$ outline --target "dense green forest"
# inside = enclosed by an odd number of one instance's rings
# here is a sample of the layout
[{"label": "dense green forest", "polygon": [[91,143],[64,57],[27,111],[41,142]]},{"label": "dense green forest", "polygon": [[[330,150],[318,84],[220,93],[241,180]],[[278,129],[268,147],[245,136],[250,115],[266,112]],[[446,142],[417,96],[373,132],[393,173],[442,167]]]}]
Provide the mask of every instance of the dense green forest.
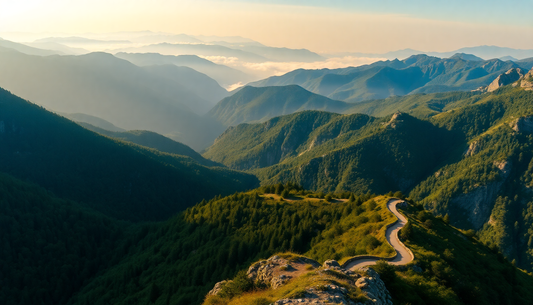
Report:
[{"label": "dense green forest", "polygon": [[23,182],[5,174],[0,174],[0,249],[0,298],[3,304],[66,304],[73,295],[94,276],[99,272],[116,264],[126,252],[124,240],[129,234],[130,224],[112,219],[75,202],[54,197],[51,193],[35,185]]},{"label": "dense green forest", "polygon": [[208,199],[220,194],[227,194],[257,187],[257,177],[219,167],[205,167],[189,157],[165,153],[101,136],[76,124],[17,97],[0,88],[0,170],[21,179],[31,181],[53,192],[56,196],[82,202],[106,214],[117,218],[133,220],[161,220],[204,199]]}]

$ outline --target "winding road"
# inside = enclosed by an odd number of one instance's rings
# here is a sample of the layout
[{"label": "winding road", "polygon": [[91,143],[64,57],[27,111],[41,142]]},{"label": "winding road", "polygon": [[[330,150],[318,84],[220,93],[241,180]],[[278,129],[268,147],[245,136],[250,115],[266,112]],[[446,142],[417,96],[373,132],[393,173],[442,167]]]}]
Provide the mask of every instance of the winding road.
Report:
[{"label": "winding road", "polygon": [[[398,212],[396,205],[403,202],[403,200],[397,199],[390,199],[387,203],[387,208],[397,217],[397,221],[387,229],[385,235],[387,240],[396,251],[396,256],[390,259],[386,259],[390,264],[397,265],[404,265],[414,260],[414,256],[410,249],[408,248],[399,240],[398,235],[399,230],[406,224],[408,220],[405,216]],[[344,268],[347,270],[352,270],[359,269],[363,267],[375,264],[378,261],[385,258],[374,256],[361,256],[361,259],[356,259],[348,263]]]}]

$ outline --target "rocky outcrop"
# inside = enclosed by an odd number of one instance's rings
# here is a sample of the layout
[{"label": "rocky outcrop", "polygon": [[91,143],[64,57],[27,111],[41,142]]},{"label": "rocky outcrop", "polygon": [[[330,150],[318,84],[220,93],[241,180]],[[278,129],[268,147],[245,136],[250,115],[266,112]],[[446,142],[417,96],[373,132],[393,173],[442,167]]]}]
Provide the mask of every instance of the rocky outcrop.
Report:
[{"label": "rocky outcrop", "polygon": [[[266,260],[257,262],[250,266],[247,273],[248,278],[257,285],[270,287],[275,289],[284,285],[293,277],[287,274],[280,274],[281,269],[286,271],[292,268],[289,261],[287,259],[277,256],[273,256]],[[308,264],[316,268],[320,266],[319,262],[304,257],[300,257],[295,262],[295,264]]]},{"label": "rocky outcrop", "polygon": [[338,268],[336,267],[340,268],[341,267],[339,263],[335,260],[326,260],[323,265],[324,268]]},{"label": "rocky outcrop", "polygon": [[501,173],[503,178],[506,179],[509,175],[512,168],[512,162],[508,160],[504,160],[500,161],[497,161],[493,162],[493,165],[499,169]]},{"label": "rocky outcrop", "polygon": [[392,305],[392,299],[389,292],[386,287],[384,283],[381,279],[378,273],[371,268],[366,268],[362,270],[369,276],[362,277],[357,280],[355,284],[359,288],[366,293],[366,296],[371,300],[366,304],[385,305]]},{"label": "rocky outcrop", "polygon": [[385,125],[395,129],[403,122],[404,116],[406,116],[407,115],[403,113],[399,111],[395,113],[394,113],[390,121]]},{"label": "rocky outcrop", "polygon": [[518,68],[513,68],[498,76],[492,83],[488,85],[487,90],[487,92],[492,92],[503,86],[505,86],[513,83],[517,81],[523,77],[525,73],[522,69]]},{"label": "rocky outcrop", "polygon": [[529,116],[525,117],[522,117],[517,119],[513,121],[509,124],[512,129],[518,132],[525,133],[533,133],[533,116]]},{"label": "rocky outcrop", "polygon": [[320,270],[319,273],[326,274],[331,270],[342,273],[346,276],[351,278],[353,285],[360,288],[365,294],[368,300],[364,302],[354,300],[350,298],[348,289],[334,284],[331,284],[309,287],[300,295],[296,298],[288,298],[275,301],[274,305],[289,304],[335,304],[358,305],[392,305],[392,299],[385,285],[376,272],[370,268],[361,269],[368,276],[362,276],[351,271],[347,271],[338,267],[333,268]]},{"label": "rocky outcrop", "polygon": [[225,285],[233,281],[229,280],[223,280],[223,281],[216,283],[213,289],[211,289],[208,293],[208,295],[218,295]]},{"label": "rocky outcrop", "polygon": [[478,141],[475,141],[471,142],[468,148],[464,154],[464,156],[472,156],[478,152],[479,152],[481,146]]},{"label": "rocky outcrop", "polygon": [[531,69],[527,74],[514,84],[512,85],[517,86],[519,86],[518,85],[526,90],[530,90],[529,91],[533,90],[533,69]]},{"label": "rocky outcrop", "polygon": [[[357,305],[392,305],[392,299],[379,274],[370,267],[366,267],[356,272],[342,268],[336,260],[326,260],[322,267],[319,263],[311,259],[303,257],[294,257],[285,258],[278,256],[273,256],[268,259],[257,262],[250,266],[247,273],[248,278],[259,287],[267,287],[271,289],[276,289],[283,286],[292,279],[296,280],[303,275],[307,275],[306,280],[312,279],[308,287],[291,292],[292,296],[274,301],[273,305],[290,304],[334,304]],[[223,281],[216,284],[214,288],[209,292],[207,296],[217,296],[230,281]],[[362,291],[362,295],[358,292],[357,287]]]}]

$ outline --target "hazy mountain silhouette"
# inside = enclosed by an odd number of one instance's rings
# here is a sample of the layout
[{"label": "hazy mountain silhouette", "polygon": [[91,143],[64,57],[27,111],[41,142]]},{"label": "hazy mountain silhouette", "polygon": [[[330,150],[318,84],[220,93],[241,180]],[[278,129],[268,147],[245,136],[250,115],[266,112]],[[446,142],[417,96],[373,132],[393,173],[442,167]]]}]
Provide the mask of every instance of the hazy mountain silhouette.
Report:
[{"label": "hazy mountain silhouette", "polygon": [[243,72],[226,66],[214,63],[210,61],[199,57],[195,55],[181,55],[177,56],[171,55],[162,55],[158,53],[124,53],[123,52],[115,54],[115,56],[129,61],[139,66],[159,65],[164,64],[170,64],[188,67],[205,74],[214,79],[222,86],[229,86],[241,82],[245,83],[253,79],[253,77]]},{"label": "hazy mountain silhouette", "polygon": [[46,43],[53,42],[63,44],[118,44],[128,44],[132,41],[124,40],[101,40],[86,38],[84,37],[72,36],[70,37],[49,37],[35,40],[36,43]]},{"label": "hazy mountain silhouette", "polygon": [[81,113],[64,113],[58,112],[58,114],[68,119],[80,124],[88,124],[97,128],[109,131],[116,132],[122,132],[126,130],[116,126],[110,122],[100,118],[93,116]]},{"label": "hazy mountain silhouette", "polygon": [[[175,139],[199,150],[209,145],[219,131],[213,131],[219,128],[217,124],[203,119],[197,115],[207,112],[213,104],[198,95],[198,91],[205,90],[203,96],[224,91],[215,81],[200,73],[187,68],[174,66],[146,67],[139,67],[129,62],[105,53],[95,53],[79,56],[31,56],[7,49],[0,49],[0,84],[14,93],[28,99],[36,101],[41,105],[55,111],[71,113],[83,113],[96,116],[130,130],[136,129],[153,131],[163,134],[169,134]],[[207,80],[203,87],[199,84],[189,88],[190,81],[198,80]],[[191,78],[185,85],[176,81],[188,76]]]},{"label": "hazy mountain silhouette", "polygon": [[213,43],[235,49],[237,49],[257,54],[267,58],[272,61],[287,62],[311,62],[322,61],[326,59],[326,58],[318,54],[313,52],[306,49],[296,49],[273,47],[265,46],[260,44],[256,42],[242,43],[229,43],[222,41],[216,41],[211,43]]},{"label": "hazy mountain silhouette", "polygon": [[462,53],[471,54],[484,59],[500,58],[506,56],[511,56],[520,59],[528,58],[533,56],[533,50],[529,49],[516,49],[504,47],[492,46],[478,46],[474,47],[467,47],[448,52],[428,52],[410,49],[406,49],[382,53],[347,53],[349,52],[334,54],[336,56],[349,56],[364,57],[394,59],[396,58],[403,59],[413,55],[422,54],[443,58],[447,58],[452,56],[457,53]]},{"label": "hazy mountain silhouette", "polygon": [[0,47],[12,49],[20,52],[25,54],[32,55],[46,56],[49,55],[62,54],[62,52],[55,51],[51,50],[47,50],[33,47],[23,44],[14,42],[0,38]]},{"label": "hazy mountain silhouette", "polygon": [[146,46],[125,48],[114,50],[115,53],[121,52],[136,53],[159,53],[165,55],[189,55],[214,56],[235,57],[242,61],[251,62],[264,62],[269,60],[262,56],[249,52],[217,45],[197,44],[182,44],[160,43]]},{"label": "hazy mountain silhouette", "polygon": [[[58,54],[69,55],[78,55],[90,53],[91,52],[87,50],[82,48],[71,47],[66,45],[55,42],[34,42],[30,43],[26,43],[24,44],[33,47],[48,50],[57,51]],[[38,54],[30,54],[33,55],[40,55]]]},{"label": "hazy mountain silhouette", "polygon": [[155,34],[144,35],[130,40],[134,42],[153,44],[166,42],[169,43],[202,43],[203,41],[192,36],[184,34],[159,34],[153,33]]}]

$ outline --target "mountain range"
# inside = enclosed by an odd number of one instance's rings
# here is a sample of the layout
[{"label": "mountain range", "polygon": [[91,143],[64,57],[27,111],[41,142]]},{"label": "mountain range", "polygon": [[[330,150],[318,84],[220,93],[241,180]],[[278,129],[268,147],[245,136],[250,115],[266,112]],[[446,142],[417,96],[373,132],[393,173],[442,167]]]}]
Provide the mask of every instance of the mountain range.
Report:
[{"label": "mountain range", "polygon": [[[337,69],[305,70],[299,69],[280,76],[274,76],[261,81],[251,83],[252,86],[279,86],[295,84],[315,93],[334,99],[353,103],[365,100],[380,99],[395,95],[399,96],[415,93],[425,93],[455,91],[470,91],[489,84],[498,76],[512,68],[520,67],[519,63],[501,61],[497,59],[485,61],[477,60],[465,60],[462,55],[444,59],[423,55],[414,55],[404,60],[380,61],[369,65]],[[525,64],[524,69],[528,69]]]},{"label": "mountain range", "polygon": [[472,54],[486,60],[500,58],[508,56],[519,59],[529,58],[533,57],[533,50],[525,49],[515,49],[506,47],[492,46],[484,46],[467,47],[448,52],[428,52],[411,49],[406,49],[376,54],[378,53],[343,53],[331,55],[329,56],[345,56],[368,57],[392,59],[403,59],[413,55],[422,54],[443,58],[447,58],[455,54],[459,53]]}]

